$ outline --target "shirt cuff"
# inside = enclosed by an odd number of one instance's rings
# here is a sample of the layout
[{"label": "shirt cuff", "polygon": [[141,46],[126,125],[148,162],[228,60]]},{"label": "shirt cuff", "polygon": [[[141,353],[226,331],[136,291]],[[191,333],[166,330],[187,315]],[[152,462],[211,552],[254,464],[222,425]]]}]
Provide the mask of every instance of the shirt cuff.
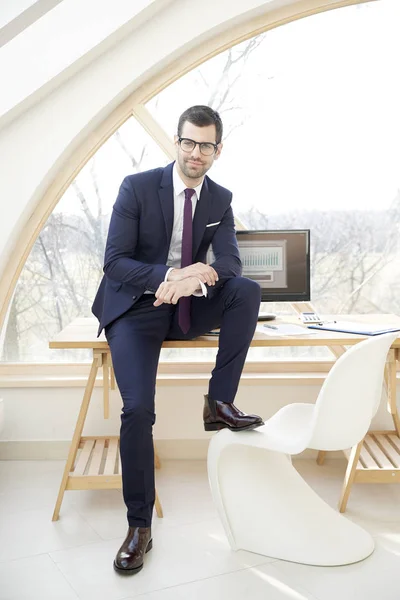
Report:
[{"label": "shirt cuff", "polygon": [[207,297],[207,289],[204,283],[199,280],[198,280],[200,284],[201,287],[201,291],[195,292],[191,295],[198,297]]},{"label": "shirt cuff", "polygon": [[168,280],[169,273],[173,270],[173,267],[172,267],[168,269],[165,275],[164,282],[167,282]]}]

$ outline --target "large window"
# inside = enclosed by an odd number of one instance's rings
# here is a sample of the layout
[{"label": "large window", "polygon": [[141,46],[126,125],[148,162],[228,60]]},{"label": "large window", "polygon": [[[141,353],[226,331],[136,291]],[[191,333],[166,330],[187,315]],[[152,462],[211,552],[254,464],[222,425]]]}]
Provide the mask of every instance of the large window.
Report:
[{"label": "large window", "polygon": [[[220,111],[225,127],[224,150],[209,176],[234,191],[234,212],[248,229],[311,228],[312,245],[312,300],[318,311],[339,313],[400,312],[400,251],[399,244],[400,212],[400,93],[399,70],[400,40],[397,29],[400,16],[400,2],[383,0],[323,13],[282,26],[229,49],[185,75],[149,101],[146,109],[171,138],[175,132],[179,114],[191,104],[208,104]],[[119,185],[126,174],[167,163],[166,155],[132,118],[95,155],[68,190],[41,233],[21,275],[9,313],[2,360],[17,361],[82,360],[86,355],[48,351],[48,339],[77,315],[87,316],[100,278],[108,219]],[[275,357],[311,356],[310,349],[284,349],[272,351]],[[211,357],[209,351],[184,352],[187,359]],[[265,349],[254,349],[249,356],[256,359],[268,355]],[[289,312],[288,306],[264,308]],[[312,356],[326,356],[320,348]],[[172,359],[175,354],[168,352],[162,356]]]},{"label": "large window", "polygon": [[383,1],[335,10],[297,21],[241,44],[214,58],[161,92],[147,106],[171,135],[178,116],[185,103],[202,102],[210,104],[221,112],[226,129],[224,151],[214,168],[213,177],[234,192],[234,211],[248,229],[310,228],[312,243],[312,300],[320,312],[348,313],[353,312],[400,312],[400,263],[399,244],[400,206],[400,115],[398,108],[400,100],[399,69],[400,41],[397,31],[400,15],[399,2]]},{"label": "large window", "polygon": [[90,310],[102,273],[105,243],[112,207],[122,180],[127,174],[167,164],[167,158],[157,145],[132,117],[106,142],[86,165],[64,195],[48,220],[33,248],[19,279],[11,305],[6,326],[2,360],[32,362],[89,360],[89,353],[85,351],[75,351],[49,350],[48,341],[77,316],[90,316]]}]

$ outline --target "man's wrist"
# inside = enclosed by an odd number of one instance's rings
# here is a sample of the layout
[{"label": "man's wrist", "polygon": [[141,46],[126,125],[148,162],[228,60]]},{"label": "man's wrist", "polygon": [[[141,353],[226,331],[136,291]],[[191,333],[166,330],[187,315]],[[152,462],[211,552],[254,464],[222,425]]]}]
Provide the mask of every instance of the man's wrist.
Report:
[{"label": "man's wrist", "polygon": [[192,276],[191,278],[196,285],[196,288],[193,290],[196,292],[201,291],[201,285],[200,281],[198,277]]},{"label": "man's wrist", "polygon": [[192,295],[199,297],[207,296],[207,292],[206,287],[200,280],[200,279],[194,276],[190,278],[193,279],[196,283],[196,288],[193,290]]}]

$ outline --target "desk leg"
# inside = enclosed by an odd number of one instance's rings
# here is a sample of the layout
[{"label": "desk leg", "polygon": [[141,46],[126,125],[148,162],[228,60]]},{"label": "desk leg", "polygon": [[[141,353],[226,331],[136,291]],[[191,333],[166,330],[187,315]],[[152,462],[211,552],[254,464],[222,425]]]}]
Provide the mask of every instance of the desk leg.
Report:
[{"label": "desk leg", "polygon": [[339,503],[339,510],[342,514],[345,512],[351,489],[351,487],[354,482],[356,474],[356,470],[359,458],[364,441],[363,439],[362,441],[352,448],[350,454],[347,467],[344,481],[341,495]]},{"label": "desk leg", "polygon": [[111,352],[107,352],[107,360],[109,368],[110,374],[110,388],[111,390],[115,390],[116,389],[115,376],[112,361]]},{"label": "desk leg", "polygon": [[337,360],[340,356],[342,356],[346,351],[346,347],[342,346],[329,346],[328,348],[334,355]]},{"label": "desk leg", "polygon": [[57,521],[59,517],[59,512],[70,473],[75,460],[81,437],[82,432],[88,409],[98,370],[102,366],[103,362],[102,352],[94,352],[93,356],[93,360],[87,384],[85,390],[80,410],[64,471],[57,499],[52,519],[52,521]]},{"label": "desk leg", "polygon": [[391,349],[388,355],[388,359],[385,371],[385,381],[387,389],[388,403],[388,410],[392,417],[397,436],[400,437],[400,421],[397,408],[396,389],[396,370],[398,355],[398,350]]},{"label": "desk leg", "polygon": [[103,403],[104,419],[109,419],[109,404],[110,400],[109,395],[110,387],[109,362],[107,352],[102,355],[103,380]]},{"label": "desk leg", "polygon": [[154,453],[154,465],[156,469],[160,469],[161,467],[161,462],[158,454],[157,451],[155,443],[153,441]]},{"label": "desk leg", "polygon": [[156,513],[159,518],[163,518],[163,512],[161,504],[156,490],[155,499],[155,503]]}]

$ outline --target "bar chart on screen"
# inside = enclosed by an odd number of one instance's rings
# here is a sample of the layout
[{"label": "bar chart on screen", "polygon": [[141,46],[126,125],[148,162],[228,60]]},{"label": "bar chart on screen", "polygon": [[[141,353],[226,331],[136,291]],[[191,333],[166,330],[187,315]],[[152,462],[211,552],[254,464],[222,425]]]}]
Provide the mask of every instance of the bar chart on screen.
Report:
[{"label": "bar chart on screen", "polygon": [[263,272],[267,269],[274,270],[283,270],[283,249],[280,247],[274,246],[276,247],[252,248],[243,248],[241,257],[242,259],[243,268],[253,271],[258,271]]}]

